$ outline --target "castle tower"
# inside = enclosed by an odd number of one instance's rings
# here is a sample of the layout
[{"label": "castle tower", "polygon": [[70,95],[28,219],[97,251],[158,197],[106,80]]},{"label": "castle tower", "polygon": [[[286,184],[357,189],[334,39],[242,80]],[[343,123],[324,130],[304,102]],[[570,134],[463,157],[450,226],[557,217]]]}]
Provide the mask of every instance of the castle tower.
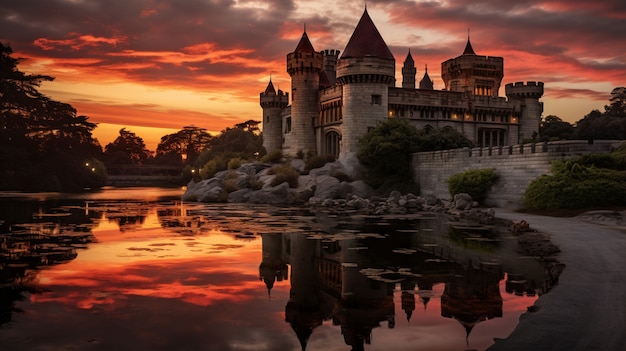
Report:
[{"label": "castle tower", "polygon": [[413,59],[409,48],[409,51],[403,65],[402,72],[403,79],[402,82],[402,88],[406,88],[415,89],[416,84],[416,75],[417,71],[415,67]]},{"label": "castle tower", "polygon": [[531,138],[538,133],[543,111],[543,102],[538,101],[543,96],[544,86],[543,82],[536,82],[530,81],[525,84],[522,82],[510,83],[505,86],[505,92],[509,102],[513,104],[514,112],[511,122],[519,124],[519,131],[517,136],[517,140],[509,140],[509,144],[516,144],[521,143],[526,139]]},{"label": "castle tower", "polygon": [[474,95],[485,96],[498,97],[504,70],[502,57],[497,57],[478,55],[475,53],[468,36],[466,46],[462,55],[444,62],[441,65],[442,78],[445,84],[445,90],[457,92],[468,92]]},{"label": "castle tower", "polygon": [[281,150],[282,146],[282,126],[281,111],[288,106],[289,100],[288,93],[284,93],[279,89],[277,93],[270,78],[269,83],[265,91],[260,94],[260,104],[263,110],[263,145],[268,153],[277,150]]},{"label": "castle tower", "polygon": [[[336,84],[336,66],[340,52],[339,50],[334,50],[326,50],[322,51],[323,59],[323,69],[322,73],[325,74],[328,79],[328,85],[331,86]],[[321,79],[320,82],[321,84]]]},{"label": "castle tower", "polygon": [[343,121],[342,132],[342,144],[340,156],[358,151],[358,139],[370,129],[376,127],[378,123],[388,118],[388,88],[395,85],[395,59],[365,9],[365,10],[337,64],[337,80],[342,86],[343,105],[342,110]]},{"label": "castle tower", "polygon": [[428,75],[427,66],[425,66],[425,72],[423,77],[420,81],[419,85],[419,89],[428,90],[433,90],[434,88],[434,83]]},{"label": "castle tower", "polygon": [[287,71],[291,77],[292,83],[291,126],[291,144],[288,150],[284,150],[289,156],[294,156],[299,152],[316,151],[316,140],[314,132],[314,121],[318,118],[319,112],[319,76],[322,69],[323,61],[322,54],[315,51],[305,31],[302,36],[294,52],[287,54]]}]

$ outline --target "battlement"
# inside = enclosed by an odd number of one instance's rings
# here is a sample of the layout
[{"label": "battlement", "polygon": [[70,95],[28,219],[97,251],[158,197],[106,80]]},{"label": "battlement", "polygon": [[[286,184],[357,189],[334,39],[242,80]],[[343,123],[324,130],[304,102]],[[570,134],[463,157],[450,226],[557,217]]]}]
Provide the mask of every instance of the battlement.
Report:
[{"label": "battlement", "polygon": [[534,98],[539,98],[543,95],[544,91],[544,84],[545,83],[541,82],[530,81],[525,84],[522,82],[509,83],[505,85],[505,94],[510,97],[511,96],[525,97]]},{"label": "battlement", "polygon": [[271,92],[264,92],[260,93],[260,104],[263,108],[276,107],[284,108],[288,106],[289,102],[289,93],[285,93],[279,89],[277,93]]},{"label": "battlement", "polygon": [[287,54],[287,72],[291,75],[298,73],[317,73],[322,69],[323,65],[323,61],[322,54],[318,52],[306,53],[308,52],[295,52]]},{"label": "battlement", "polygon": [[550,173],[552,161],[572,158],[591,153],[605,153],[614,150],[624,141],[598,140],[591,142],[584,140],[570,140],[566,141],[545,142],[530,144],[522,144],[507,146],[472,148],[465,148],[450,150],[416,153],[412,155],[412,162],[416,182],[420,184],[421,195],[433,195],[440,198],[450,198],[446,180],[454,175],[467,170],[493,168],[499,176],[498,182],[490,189],[485,204],[491,206],[518,208],[523,206],[524,191],[533,180],[542,175]]},{"label": "battlement", "polygon": [[340,52],[340,50],[330,49],[326,49],[321,52],[324,57],[331,56],[332,56],[336,59],[338,59]]}]

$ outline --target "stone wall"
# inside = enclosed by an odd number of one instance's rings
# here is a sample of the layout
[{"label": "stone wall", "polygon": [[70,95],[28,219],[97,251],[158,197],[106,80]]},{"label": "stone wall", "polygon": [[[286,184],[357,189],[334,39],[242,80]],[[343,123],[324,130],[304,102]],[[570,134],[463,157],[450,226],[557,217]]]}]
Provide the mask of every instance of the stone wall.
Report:
[{"label": "stone wall", "polygon": [[453,175],[466,170],[475,169],[494,168],[499,176],[497,184],[490,190],[485,205],[517,209],[522,207],[524,191],[533,179],[550,172],[550,164],[554,160],[571,158],[585,154],[609,152],[619,145],[620,141],[596,141],[592,142],[577,140],[575,141],[560,141],[499,147],[467,148],[442,151],[415,153],[412,160],[416,180],[420,186],[421,195],[433,195],[443,199],[451,198],[448,190],[447,179]]}]

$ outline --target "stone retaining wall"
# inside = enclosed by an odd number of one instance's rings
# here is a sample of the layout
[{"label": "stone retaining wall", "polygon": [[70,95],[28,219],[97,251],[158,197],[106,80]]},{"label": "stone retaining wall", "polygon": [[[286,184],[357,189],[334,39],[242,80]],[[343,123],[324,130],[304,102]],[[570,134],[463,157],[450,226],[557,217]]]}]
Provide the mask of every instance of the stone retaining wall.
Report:
[{"label": "stone retaining wall", "polygon": [[412,160],[416,182],[420,185],[421,195],[432,195],[444,199],[452,198],[448,191],[447,179],[453,175],[463,171],[473,169],[494,168],[499,176],[499,180],[489,192],[485,205],[517,209],[522,207],[524,191],[533,179],[550,172],[550,167],[553,160],[572,158],[585,154],[609,152],[618,146],[621,141],[609,141],[605,140],[592,142],[576,140],[574,141],[560,141],[497,147],[469,148],[430,152],[414,153]]}]

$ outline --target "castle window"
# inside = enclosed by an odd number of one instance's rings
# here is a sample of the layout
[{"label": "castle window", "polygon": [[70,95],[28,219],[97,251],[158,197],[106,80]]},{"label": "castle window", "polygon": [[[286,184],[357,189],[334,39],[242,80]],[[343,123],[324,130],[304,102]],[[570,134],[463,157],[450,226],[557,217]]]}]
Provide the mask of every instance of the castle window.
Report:
[{"label": "castle window", "polygon": [[285,134],[290,133],[291,131],[291,117],[287,117],[286,120],[285,130]]},{"label": "castle window", "polygon": [[372,105],[381,105],[382,101],[382,96],[380,95],[373,94],[371,97],[371,101]]}]

